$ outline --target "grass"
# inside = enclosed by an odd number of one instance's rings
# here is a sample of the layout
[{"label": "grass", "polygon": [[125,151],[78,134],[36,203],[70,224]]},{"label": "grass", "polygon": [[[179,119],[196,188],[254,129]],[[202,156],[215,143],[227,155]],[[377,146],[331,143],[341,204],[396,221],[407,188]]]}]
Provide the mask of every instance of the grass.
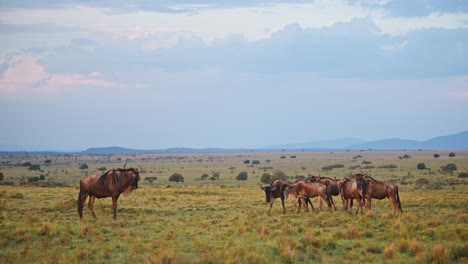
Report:
[{"label": "grass", "polygon": [[[47,156],[57,163],[43,168],[47,181],[51,179],[69,186],[53,188],[19,185],[22,176],[35,173],[14,164],[26,161],[38,162],[47,158],[43,156],[0,157],[2,172],[7,180],[15,181],[15,186],[0,186],[0,263],[37,263],[235,263],[353,263],[357,262],[376,263],[458,263],[468,261],[468,244],[467,185],[443,185],[441,189],[415,188],[414,184],[400,186],[400,196],[404,212],[401,216],[393,216],[388,200],[373,201],[373,209],[362,215],[351,215],[338,211],[331,213],[325,209],[318,213],[291,214],[292,201],[287,201],[287,213],[283,215],[279,200],[275,202],[270,217],[263,192],[258,187],[260,168],[266,159],[272,160],[269,165],[289,175],[315,173],[315,169],[334,164],[344,164],[346,168],[333,169],[327,175],[340,177],[349,172],[345,169],[359,161],[351,161],[354,153],[296,153],[297,159],[279,159],[283,153],[243,153],[241,154],[198,155],[165,157],[160,155],[116,156],[106,157],[107,163],[99,156]],[[142,165],[147,172],[141,175],[143,179],[149,175],[156,175],[158,179],[153,187],[143,181],[141,187],[127,197],[121,196],[118,206],[118,220],[112,220],[111,198],[97,200],[94,205],[97,219],[93,219],[85,207],[83,220],[79,220],[76,209],[77,183],[82,174],[77,165],[86,162],[93,169],[104,166],[109,168],[122,166],[118,158]],[[442,158],[434,160],[431,153],[410,153],[412,160],[398,160],[399,153],[365,153],[360,153],[376,167],[386,164],[395,164],[398,169],[372,169],[372,177],[399,180],[410,173],[415,177],[409,179],[414,182],[421,177],[440,180],[456,179],[456,176],[439,174],[434,167],[452,162],[456,163],[460,172],[468,167],[467,153],[457,153],[456,159]],[[221,182],[204,184],[196,180],[203,172],[220,171]],[[167,178],[174,172],[182,173],[186,180],[178,184],[168,182]],[[250,177],[244,184],[234,180],[237,173],[247,168]],[[423,161],[436,175],[417,171],[416,164]],[[249,168],[241,162],[245,159],[260,160],[262,164]],[[336,205],[341,210],[337,196]]]}]

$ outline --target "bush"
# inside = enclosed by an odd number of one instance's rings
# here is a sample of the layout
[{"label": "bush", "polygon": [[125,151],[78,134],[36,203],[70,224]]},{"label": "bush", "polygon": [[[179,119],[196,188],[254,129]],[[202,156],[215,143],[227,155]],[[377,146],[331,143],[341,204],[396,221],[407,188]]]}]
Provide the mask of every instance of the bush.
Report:
[{"label": "bush", "polygon": [[445,166],[441,166],[441,168],[442,172],[451,173],[452,173],[452,172],[457,170],[457,166],[455,164],[451,163],[449,164],[448,164]]},{"label": "bush", "polygon": [[333,164],[335,165],[330,165],[323,167],[322,166],[322,170],[326,170],[325,171],[334,169],[335,168],[342,168],[345,166],[342,164]]},{"label": "bush", "polygon": [[272,180],[272,175],[268,173],[263,173],[261,177],[260,178],[261,183],[270,184],[271,184]]},{"label": "bush", "polygon": [[451,152],[451,154],[450,152],[448,156],[451,157],[455,157],[455,153],[453,152]]},{"label": "bush", "polygon": [[245,181],[247,180],[248,176],[247,172],[241,172],[236,176],[236,180],[240,180]]},{"label": "bush", "polygon": [[458,174],[458,178],[468,178],[468,173],[466,172],[462,172]]},{"label": "bush", "polygon": [[172,182],[184,182],[184,178],[182,174],[176,173],[172,174],[169,178],[169,181]]},{"label": "bush", "polygon": [[438,154],[434,154],[433,157],[435,158],[439,158],[441,156]]},{"label": "bush", "polygon": [[416,185],[422,185],[429,184],[429,180],[425,178],[420,178],[416,181]]},{"label": "bush", "polygon": [[425,163],[418,163],[417,168],[419,170],[423,170],[427,169]]}]

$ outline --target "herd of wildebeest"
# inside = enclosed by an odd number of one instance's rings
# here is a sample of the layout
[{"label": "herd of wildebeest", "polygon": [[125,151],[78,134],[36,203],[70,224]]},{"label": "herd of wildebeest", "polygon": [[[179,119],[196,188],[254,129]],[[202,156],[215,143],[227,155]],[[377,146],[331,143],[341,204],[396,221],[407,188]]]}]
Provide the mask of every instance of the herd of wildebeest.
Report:
[{"label": "herd of wildebeest", "polygon": [[[319,205],[318,212],[320,211],[324,200],[331,211],[336,208],[332,197],[340,194],[343,205],[343,210],[352,213],[353,200],[358,201],[358,208],[355,213],[363,212],[363,206],[371,210],[371,200],[388,198],[393,206],[393,213],[396,214],[398,210],[402,213],[402,209],[398,191],[398,187],[395,183],[389,182],[382,182],[370,177],[367,173],[351,175],[343,179],[333,179],[328,177],[312,176],[307,180],[299,180],[295,182],[291,182],[279,179],[274,180],[270,185],[261,187],[265,192],[266,198],[266,202],[271,204],[267,214],[270,214],[275,198],[281,198],[283,209],[283,213],[286,213],[284,199],[294,199],[294,205],[298,207],[298,214],[303,206],[307,212],[309,203],[314,211],[314,208],[310,198],[318,197],[318,201]],[[113,209],[113,218],[116,219],[117,202],[119,197],[122,193],[127,194],[138,188],[138,183],[142,169],[139,165],[139,169],[131,168],[126,168],[126,163],[123,168],[109,170],[100,176],[96,175],[90,175],[80,180],[80,189],[77,202],[78,212],[80,219],[83,217],[83,207],[89,195],[88,207],[93,217],[96,217],[93,209],[93,205],[95,198],[101,198],[112,197]]]},{"label": "herd of wildebeest", "polygon": [[353,200],[358,201],[358,207],[355,214],[363,213],[363,206],[371,210],[371,200],[388,198],[393,206],[393,213],[396,214],[398,210],[402,213],[402,209],[398,191],[398,186],[392,182],[382,182],[373,178],[366,173],[364,174],[360,173],[351,175],[343,179],[333,179],[328,177],[312,176],[307,180],[299,180],[295,182],[289,182],[284,180],[278,179],[268,186],[261,187],[265,192],[266,198],[266,202],[271,204],[268,213],[270,215],[275,198],[281,198],[284,214],[286,211],[284,201],[286,199],[295,199],[294,205],[298,207],[298,214],[303,205],[307,212],[309,203],[314,211],[314,208],[310,198],[318,197],[319,206],[318,211],[320,211],[324,200],[326,202],[330,210],[336,209],[332,196],[341,196],[344,211],[352,213]]}]

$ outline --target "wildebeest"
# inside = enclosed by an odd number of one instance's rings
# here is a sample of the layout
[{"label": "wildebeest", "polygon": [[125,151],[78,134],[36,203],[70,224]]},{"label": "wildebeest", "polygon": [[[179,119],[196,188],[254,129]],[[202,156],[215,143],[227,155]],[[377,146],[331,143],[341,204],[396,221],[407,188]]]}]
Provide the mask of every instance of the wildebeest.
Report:
[{"label": "wildebeest", "polygon": [[138,182],[140,178],[139,174],[142,170],[140,165],[140,170],[132,168],[125,169],[126,163],[123,169],[109,170],[101,176],[95,175],[90,175],[80,180],[80,189],[77,202],[78,206],[78,211],[80,219],[82,219],[82,213],[83,205],[86,201],[87,197],[90,196],[88,206],[94,218],[96,218],[93,208],[93,205],[95,198],[101,198],[112,197],[113,207],[113,218],[116,219],[117,201],[121,193],[127,194],[138,188]]},{"label": "wildebeest", "polygon": [[347,212],[349,209],[349,213],[352,214],[352,211],[353,199],[356,199],[358,202],[358,207],[356,211],[356,214],[360,213],[359,212],[359,208],[361,211],[361,215],[363,212],[363,197],[360,189],[358,189],[357,182],[351,180],[347,178],[339,180],[338,181],[339,189],[343,204],[343,211]]},{"label": "wildebeest", "polygon": [[385,198],[389,199],[393,207],[393,213],[396,214],[398,208],[401,214],[403,212],[399,198],[398,187],[395,183],[389,182],[383,182],[376,180],[368,175],[367,174],[356,174],[352,176],[358,184],[358,189],[361,188],[364,199],[365,205],[367,209],[371,209],[371,200],[372,198],[381,200]]},{"label": "wildebeest", "polygon": [[[285,193],[296,196],[301,203],[300,204],[298,209],[298,213],[300,212],[301,206],[306,204],[306,198],[312,198],[318,196],[319,203],[319,207],[318,212],[320,212],[323,203],[323,199],[326,202],[331,212],[331,204],[329,200],[329,196],[327,194],[326,190],[326,186],[320,183],[316,182],[312,183],[303,181],[299,181],[293,184],[288,184],[287,188],[285,188]],[[306,211],[308,211],[308,207],[306,206]]]},{"label": "wildebeest", "polygon": [[333,200],[332,196],[337,196],[340,194],[339,189],[338,183],[336,179],[332,179],[328,177],[315,176],[311,176],[309,179],[310,182],[318,182],[324,184],[327,188],[327,193],[329,197],[331,203],[335,210],[336,212],[336,207]]},{"label": "wildebeest", "polygon": [[[284,192],[286,187],[288,184],[286,181],[279,179],[276,180],[268,186],[262,186],[261,189],[265,191],[266,198],[266,202],[271,204],[270,205],[268,215],[270,215],[271,211],[274,201],[274,199],[279,198],[281,198],[282,205],[283,209],[283,213],[286,213],[285,205],[284,202],[285,196]],[[313,205],[309,199],[305,202],[309,202],[313,210]]]}]

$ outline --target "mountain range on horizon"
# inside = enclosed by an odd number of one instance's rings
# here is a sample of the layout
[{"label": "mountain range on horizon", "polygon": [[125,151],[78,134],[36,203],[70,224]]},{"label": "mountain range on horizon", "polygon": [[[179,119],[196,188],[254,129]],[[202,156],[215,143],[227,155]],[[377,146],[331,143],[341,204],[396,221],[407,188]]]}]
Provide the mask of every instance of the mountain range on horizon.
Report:
[{"label": "mountain range on horizon", "polygon": [[301,150],[316,151],[339,150],[468,150],[468,130],[456,134],[434,137],[425,141],[390,138],[380,140],[366,141],[354,138],[348,138],[292,144],[276,145],[271,145],[256,149],[240,148],[233,149],[215,148],[184,148],[152,149],[134,149],[119,147],[101,147],[89,148],[83,151],[56,151],[52,150],[42,151],[32,151],[9,144],[0,144],[0,152],[7,153],[13,152],[58,153],[95,154],[128,154],[132,153],[136,154],[145,153],[207,153],[234,152],[257,151]]}]

